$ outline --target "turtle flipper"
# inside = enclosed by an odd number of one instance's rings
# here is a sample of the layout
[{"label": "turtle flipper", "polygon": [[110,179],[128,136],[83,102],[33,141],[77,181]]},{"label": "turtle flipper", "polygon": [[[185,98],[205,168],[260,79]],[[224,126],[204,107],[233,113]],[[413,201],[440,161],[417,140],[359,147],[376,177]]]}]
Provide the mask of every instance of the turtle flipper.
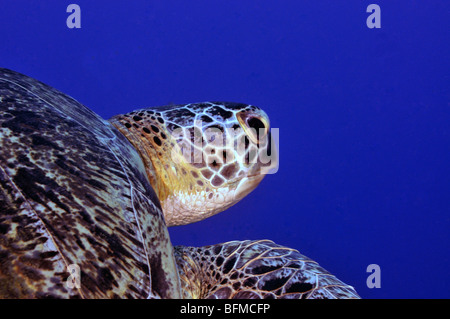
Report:
[{"label": "turtle flipper", "polygon": [[301,254],[296,250],[278,245],[268,240],[259,240],[253,241],[248,240],[244,241],[233,241],[225,243],[197,248],[197,247],[175,246],[175,253],[179,270],[185,298],[231,299],[302,298],[360,298],[352,286],[347,285],[321,267],[314,261]]}]

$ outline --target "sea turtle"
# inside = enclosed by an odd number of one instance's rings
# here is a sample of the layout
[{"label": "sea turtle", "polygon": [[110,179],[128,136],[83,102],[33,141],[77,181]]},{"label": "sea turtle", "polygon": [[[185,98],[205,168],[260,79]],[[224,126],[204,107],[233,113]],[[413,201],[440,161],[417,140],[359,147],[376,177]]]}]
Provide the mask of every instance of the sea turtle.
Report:
[{"label": "sea turtle", "polygon": [[194,247],[172,246],[167,227],[195,222],[219,212],[234,204],[256,187],[272,164],[259,155],[264,153],[270,158],[269,120],[266,114],[256,106],[234,103],[210,102],[142,109],[106,121],[70,97],[36,80],[7,69],[0,69],[0,298],[342,298],[359,298],[355,291],[296,250],[278,245],[268,240],[250,241],[235,241],[198,248]]}]

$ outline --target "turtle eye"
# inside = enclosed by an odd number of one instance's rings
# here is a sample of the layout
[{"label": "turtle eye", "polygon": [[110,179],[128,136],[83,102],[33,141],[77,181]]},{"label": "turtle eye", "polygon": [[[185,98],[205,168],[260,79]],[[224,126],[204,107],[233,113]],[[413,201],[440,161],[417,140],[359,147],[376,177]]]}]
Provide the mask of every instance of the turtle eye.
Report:
[{"label": "turtle eye", "polygon": [[242,113],[237,116],[238,120],[249,138],[254,144],[258,144],[263,141],[268,132],[269,126],[265,118],[262,117],[257,114]]},{"label": "turtle eye", "polygon": [[256,117],[252,117],[248,119],[247,118],[247,123],[249,127],[253,129],[258,133],[261,128],[264,132],[265,129],[265,126],[263,122],[259,119]]}]

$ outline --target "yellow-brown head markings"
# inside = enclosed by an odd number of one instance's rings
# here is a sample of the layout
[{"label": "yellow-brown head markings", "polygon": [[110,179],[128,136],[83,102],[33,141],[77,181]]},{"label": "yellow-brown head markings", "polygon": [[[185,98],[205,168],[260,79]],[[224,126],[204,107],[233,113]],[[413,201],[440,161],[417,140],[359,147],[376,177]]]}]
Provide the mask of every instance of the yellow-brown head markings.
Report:
[{"label": "yellow-brown head markings", "polygon": [[257,107],[245,104],[218,102],[206,102],[138,110],[124,115],[115,116],[110,120],[130,141],[140,153],[146,167],[148,177],[160,200],[168,226],[186,224],[201,220],[226,209],[240,200],[257,186],[264,176],[264,168],[272,164],[260,160],[260,154],[271,154],[266,150],[271,147],[269,129],[269,121],[267,115]]}]

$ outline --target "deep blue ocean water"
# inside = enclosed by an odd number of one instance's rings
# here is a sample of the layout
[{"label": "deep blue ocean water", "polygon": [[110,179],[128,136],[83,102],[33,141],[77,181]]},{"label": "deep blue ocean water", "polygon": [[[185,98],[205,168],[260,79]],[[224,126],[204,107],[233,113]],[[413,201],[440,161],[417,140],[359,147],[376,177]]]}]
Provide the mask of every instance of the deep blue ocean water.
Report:
[{"label": "deep blue ocean water", "polygon": [[[343,281],[354,286],[363,298],[450,298],[449,258],[450,254],[450,186],[449,1],[337,1],[333,0],[301,1],[197,1],[90,1],[84,0],[60,1],[2,0],[0,4],[0,66],[15,70],[40,80],[72,96],[105,118],[141,107],[212,100],[234,101],[258,105],[270,115],[272,126],[280,130],[280,167],[276,174],[267,176],[255,191],[229,210],[199,223],[170,229],[173,244],[204,245],[239,239],[271,239],[280,244],[295,248],[316,261]],[[372,2],[381,7],[381,29],[371,29],[366,26],[367,7]],[[67,7],[72,2],[81,7],[81,30],[66,27]],[[367,288],[368,264],[378,264],[381,270],[381,288]]]}]

